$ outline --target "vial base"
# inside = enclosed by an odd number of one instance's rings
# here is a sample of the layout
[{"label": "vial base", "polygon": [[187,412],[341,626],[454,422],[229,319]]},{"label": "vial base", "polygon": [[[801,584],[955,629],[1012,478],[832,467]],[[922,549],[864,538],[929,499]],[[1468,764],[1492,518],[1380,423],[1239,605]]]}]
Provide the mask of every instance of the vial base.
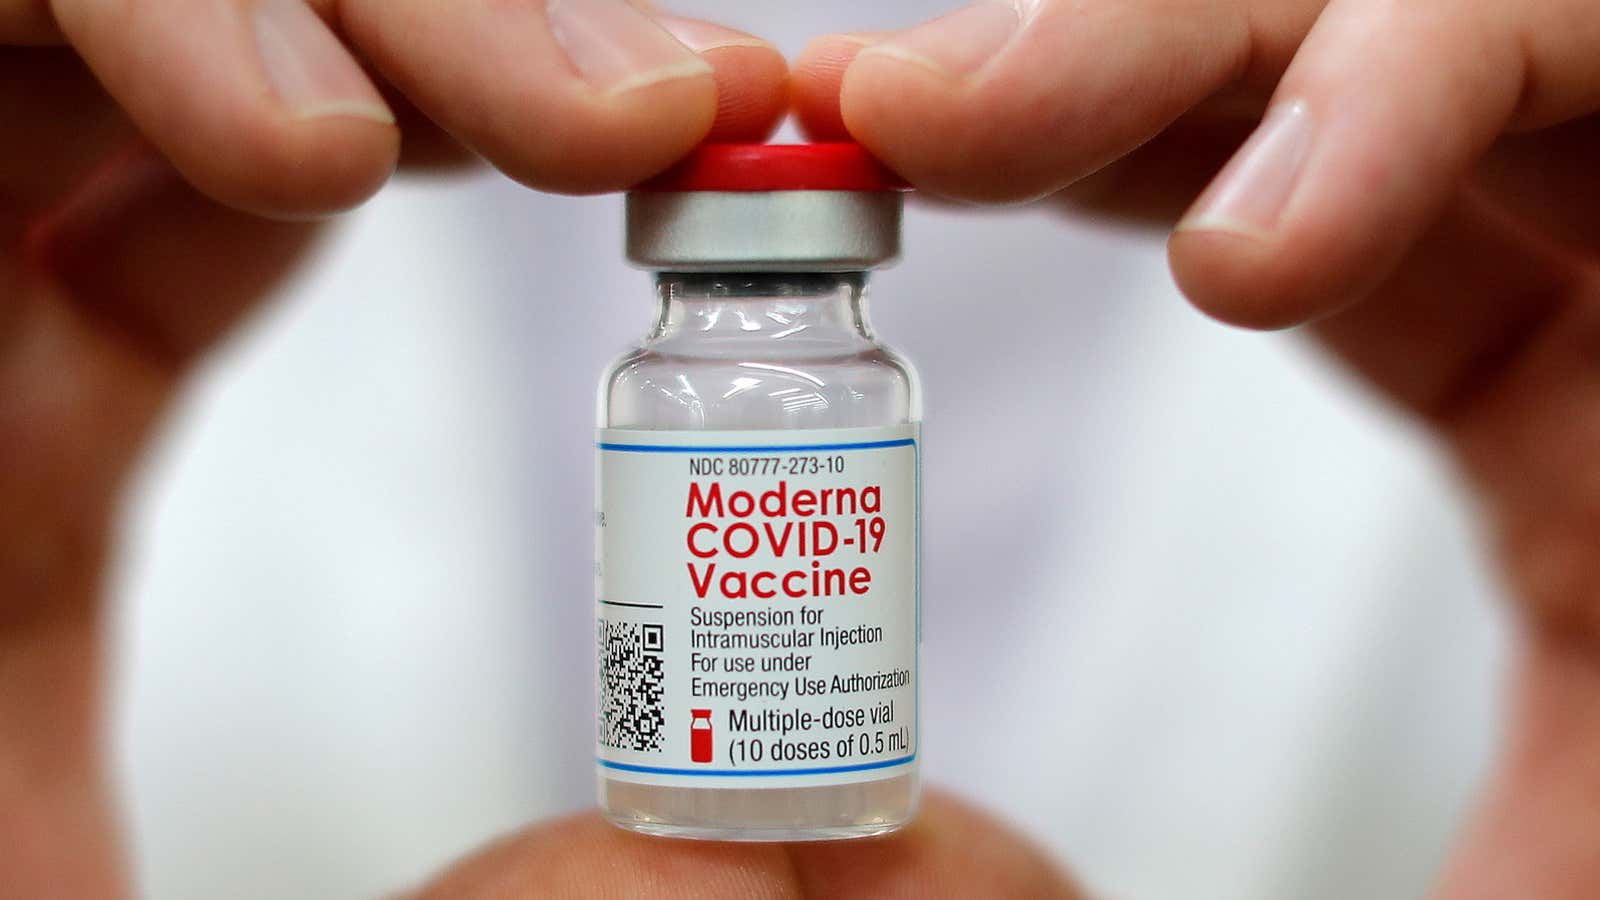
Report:
[{"label": "vial base", "polygon": [[805,788],[759,789],[681,788],[639,784],[600,777],[600,807],[610,821],[624,829],[657,836],[743,842],[776,842],[856,839],[888,834],[905,825],[916,812],[918,788],[915,772],[891,778],[852,784]]}]

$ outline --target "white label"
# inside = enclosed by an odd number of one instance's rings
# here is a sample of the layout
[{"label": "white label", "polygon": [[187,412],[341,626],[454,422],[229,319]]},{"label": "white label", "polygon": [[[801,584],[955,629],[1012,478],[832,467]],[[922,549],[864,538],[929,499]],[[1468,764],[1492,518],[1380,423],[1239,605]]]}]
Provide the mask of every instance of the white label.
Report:
[{"label": "white label", "polygon": [[916,425],[861,429],[710,432],[610,430],[599,431],[597,527],[598,763],[607,778],[651,784],[690,787],[773,788],[851,783],[905,775],[916,759],[918,717],[919,430]]}]

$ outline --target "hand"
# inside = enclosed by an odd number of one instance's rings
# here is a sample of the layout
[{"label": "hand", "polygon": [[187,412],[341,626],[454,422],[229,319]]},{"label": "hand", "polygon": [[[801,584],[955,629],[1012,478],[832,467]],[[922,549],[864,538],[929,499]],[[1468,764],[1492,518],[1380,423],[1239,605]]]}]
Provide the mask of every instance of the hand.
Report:
[{"label": "hand", "polygon": [[542,2],[403,0],[0,0],[0,451],[0,887],[0,897],[109,897],[127,891],[99,755],[100,579],[118,488],[184,374],[300,257],[319,231],[315,218],[356,204],[381,186],[398,164],[438,168],[479,154],[531,187],[569,192],[620,189],[668,165],[705,137],[760,140],[786,111],[787,66],[778,51],[748,36],[701,22],[651,18],[616,0],[561,0],[547,20]]},{"label": "hand", "polygon": [[[1492,23],[1483,4],[1338,2],[1323,15],[1318,2],[1043,2],[1023,19],[979,11],[961,25],[966,58],[940,62],[938,33],[918,32],[852,60],[881,36],[824,39],[800,61],[795,100],[816,134],[852,133],[926,189],[986,201],[1062,193],[1063,203],[1101,214],[1154,216],[1192,194],[1242,134],[1292,57],[1280,109],[1304,102],[1248,154],[1255,191],[1218,188],[1173,241],[1174,263],[1184,288],[1208,312],[1242,324],[1281,325],[1314,319],[1331,344],[1392,395],[1437,425],[1491,501],[1532,626],[1514,749],[1449,887],[1542,896],[1584,895],[1600,878],[1582,867],[1594,849],[1581,819],[1597,722],[1584,547],[1593,506],[1575,486],[1589,444],[1582,348],[1588,330],[1581,193],[1586,132],[1578,118],[1595,104],[1581,0],[1520,5]],[[5,50],[4,109],[28,136],[0,174],[11,255],[2,264],[8,348],[0,351],[0,626],[0,840],[25,849],[0,883],[83,896],[115,894],[120,884],[93,743],[97,572],[115,487],[182,369],[268,286],[310,236],[310,226],[270,223],[235,210],[299,216],[344,207],[377,186],[395,157],[398,137],[361,91],[310,92],[304,66],[273,76],[235,62],[263,44],[327,43],[279,3],[265,37],[242,38],[257,20],[231,5],[89,3],[0,0],[0,41],[54,41],[58,26],[116,100],[107,101],[70,52]],[[451,155],[429,118],[525,183],[559,190],[617,188],[667,163],[710,129],[727,138],[763,133],[775,113],[782,73],[769,50],[739,45],[704,51],[716,75],[683,71],[614,96],[585,94],[537,15],[517,30],[489,16],[512,5],[347,0],[338,7],[340,31],[376,68],[413,160]],[[602,892],[639,884],[826,891],[830,875],[868,889],[1069,894],[1071,888],[1039,855],[975,813],[934,795],[923,818],[900,837],[846,846],[737,847],[645,841],[585,821],[541,826],[453,870],[434,893],[504,895],[545,879]],[[143,151],[86,180],[127,131],[125,114],[196,191]],[[1514,74],[1517,87],[1497,123],[1492,89]],[[1575,123],[1495,143],[1506,126],[1542,126]],[[599,54],[585,70],[602,85],[619,83]],[[45,80],[72,102],[26,94]],[[316,83],[360,87],[345,70]],[[985,63],[983,34],[1006,47]]]},{"label": "hand", "polygon": [[[570,61],[533,3],[352,0],[311,8],[289,0],[135,3],[106,0],[0,0],[0,118],[8,129],[0,154],[0,847],[0,897],[117,897],[130,893],[99,755],[100,581],[119,487],[184,374],[306,251],[321,229],[315,218],[357,203],[382,185],[398,162],[414,170],[455,166],[478,154],[534,188],[579,191],[623,188],[666,166],[704,138],[760,140],[786,110],[787,66],[779,53],[759,40],[706,23],[659,18],[695,55],[620,3],[566,0],[629,27],[652,74],[627,75],[613,56],[577,45]],[[861,848],[730,847],[654,841],[622,833],[589,817],[541,826],[449,872],[432,894],[493,896],[536,884],[615,894],[652,884],[667,892],[790,894],[839,884],[916,891],[935,883],[970,892],[993,886],[1043,898],[1070,890],[1045,857],[979,814],[935,796],[922,822],[903,837]]]},{"label": "hand", "polygon": [[1179,285],[1200,309],[1227,322],[1266,329],[1304,324],[1373,385],[1431,427],[1481,496],[1524,625],[1509,745],[1440,890],[1445,897],[1589,897],[1600,894],[1600,836],[1592,801],[1600,786],[1600,510],[1600,173],[1600,19],[1591,0],[1468,2],[1448,0],[1042,0],[981,3],[905,34],[833,36],[814,43],[795,64],[795,102],[811,132],[823,137],[853,135],[921,188],[968,201],[1018,201],[1051,195],[1078,213],[1160,221],[1188,207],[1168,247]]},{"label": "hand", "polygon": [[888,838],[861,841],[788,844],[731,844],[651,838],[624,832],[588,814],[539,825],[488,848],[450,871],[408,900],[457,900],[545,896],[565,898],[649,897],[745,900],[749,898],[1027,898],[1041,900],[1074,900],[1083,896],[1047,857],[991,818],[938,791],[930,791],[915,822]]}]

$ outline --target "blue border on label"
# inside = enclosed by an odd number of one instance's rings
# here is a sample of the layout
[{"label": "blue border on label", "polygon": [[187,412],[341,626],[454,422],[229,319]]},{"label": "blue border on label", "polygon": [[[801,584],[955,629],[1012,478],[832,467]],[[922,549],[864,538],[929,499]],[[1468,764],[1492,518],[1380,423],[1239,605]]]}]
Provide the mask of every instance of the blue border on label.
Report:
[{"label": "blue border on label", "polygon": [[789,776],[836,774],[880,769],[909,764],[916,760],[916,753],[901,758],[854,765],[783,770],[688,769],[647,766],[615,762],[597,758],[596,763],[601,767],[637,773],[682,776],[737,777]]},{"label": "blue border on label", "polygon": [[802,445],[735,446],[688,446],[633,444],[599,442],[597,448],[604,451],[649,453],[746,453],[884,449],[916,445],[916,438],[907,438],[886,441],[828,444]]},{"label": "blue border on label", "polygon": [[[741,453],[887,449],[911,446],[915,455],[915,547],[916,569],[914,585],[915,621],[915,664],[917,675],[914,690],[914,727],[917,742],[922,738],[920,716],[921,684],[920,654],[922,641],[921,540],[922,499],[921,482],[922,466],[920,437],[880,441],[800,445],[708,446],[704,445],[686,446],[596,442],[596,448],[602,451],[648,453]],[[917,752],[904,757],[852,765],[783,770],[742,770],[657,767],[611,761],[597,757],[594,762],[602,768],[644,774],[673,776],[724,777],[771,777],[840,774],[896,767],[916,762]]]}]

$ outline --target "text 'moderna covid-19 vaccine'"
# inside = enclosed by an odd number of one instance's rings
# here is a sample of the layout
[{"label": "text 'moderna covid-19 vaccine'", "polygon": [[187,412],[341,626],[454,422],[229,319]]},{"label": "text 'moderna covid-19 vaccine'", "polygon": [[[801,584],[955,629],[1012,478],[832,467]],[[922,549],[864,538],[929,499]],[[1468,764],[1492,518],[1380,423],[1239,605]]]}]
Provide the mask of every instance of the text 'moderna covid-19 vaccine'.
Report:
[{"label": "text 'moderna covid-19 vaccine'", "polygon": [[910,820],[918,804],[919,703],[920,387],[910,363],[877,341],[867,317],[867,273],[898,255],[903,194],[899,182],[855,144],[711,145],[627,197],[627,250],[631,262],[656,272],[657,315],[645,340],[606,371],[599,392],[596,613],[598,662],[597,761],[600,805],[614,823],[642,833],[723,840],[804,840],[868,836],[892,831]]}]

